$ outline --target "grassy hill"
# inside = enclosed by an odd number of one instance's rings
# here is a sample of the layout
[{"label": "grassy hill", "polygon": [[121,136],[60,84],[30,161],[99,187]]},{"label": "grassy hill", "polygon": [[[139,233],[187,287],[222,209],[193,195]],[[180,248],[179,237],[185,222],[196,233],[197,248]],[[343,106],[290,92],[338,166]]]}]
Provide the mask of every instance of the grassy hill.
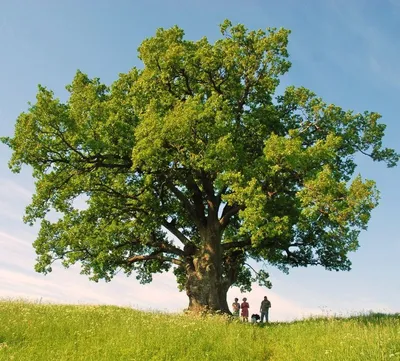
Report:
[{"label": "grassy hill", "polygon": [[76,306],[36,304],[12,301],[0,301],[0,360],[28,361],[129,360],[145,361],[152,360],[229,360],[309,361],[332,360],[350,361],[355,360],[386,360],[395,361],[400,360],[400,315],[373,314],[347,318],[324,318],[310,319],[288,323],[273,323],[266,326],[243,324],[218,316],[196,317],[185,315],[173,315],[158,313],[148,313],[127,308],[108,306]]}]

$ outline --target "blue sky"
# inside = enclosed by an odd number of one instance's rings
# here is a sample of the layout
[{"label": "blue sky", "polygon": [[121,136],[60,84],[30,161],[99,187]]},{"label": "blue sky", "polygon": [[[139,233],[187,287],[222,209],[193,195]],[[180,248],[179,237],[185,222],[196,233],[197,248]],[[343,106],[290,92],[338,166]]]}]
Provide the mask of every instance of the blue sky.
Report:
[{"label": "blue sky", "polygon": [[[0,0],[0,135],[12,135],[16,117],[28,108],[27,101],[34,101],[38,83],[46,86],[62,99],[66,97],[65,85],[69,84],[78,69],[109,84],[122,72],[126,72],[133,66],[141,66],[137,56],[137,49],[143,39],[154,34],[156,29],[177,24],[185,30],[187,39],[195,40],[205,35],[212,41],[219,37],[218,24],[228,17],[233,23],[244,23],[248,28],[285,27],[291,29],[289,50],[293,67],[282,80],[280,89],[291,84],[310,88],[326,101],[358,112],[366,110],[380,112],[387,127],[386,145],[397,149],[400,132],[398,113],[400,82],[400,41],[400,0],[329,0],[325,1],[215,0],[126,1],[92,0],[79,1],[23,0]],[[247,296],[251,306],[257,307],[264,294],[268,294],[273,304],[271,320],[289,320],[307,315],[326,312],[346,314],[370,310],[400,313],[399,303],[400,289],[398,255],[400,251],[398,215],[400,169],[388,169],[382,164],[376,164],[365,158],[360,158],[358,170],[363,177],[375,179],[381,192],[381,205],[373,212],[368,231],[361,234],[359,250],[350,256],[354,266],[351,272],[328,272],[321,268],[294,269],[288,276],[273,268],[269,269],[274,286],[271,291],[257,287]],[[34,190],[29,168],[16,175],[9,172],[7,165],[11,152],[0,144],[0,297],[23,297],[35,300],[74,303],[104,303],[176,311],[187,306],[186,294],[178,292],[171,274],[157,276],[153,284],[141,287],[134,278],[118,276],[110,283],[92,283],[79,274],[79,266],[65,270],[56,265],[51,275],[44,276],[33,271],[35,255],[31,245],[39,229],[22,224],[22,214]],[[238,290],[232,288],[227,297],[241,296]]]}]

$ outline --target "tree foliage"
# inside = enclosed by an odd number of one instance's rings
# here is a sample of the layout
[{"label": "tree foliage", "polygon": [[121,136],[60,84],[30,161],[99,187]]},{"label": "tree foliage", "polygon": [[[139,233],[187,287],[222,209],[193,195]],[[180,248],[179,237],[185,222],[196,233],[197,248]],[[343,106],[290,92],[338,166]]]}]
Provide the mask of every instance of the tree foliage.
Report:
[{"label": "tree foliage", "polygon": [[[348,270],[351,264],[347,254],[358,249],[358,234],[367,227],[371,211],[378,204],[378,194],[374,182],[355,174],[355,157],[359,152],[392,168],[398,160],[398,153],[382,146],[385,125],[379,123],[380,115],[374,112],[355,113],[327,103],[303,87],[289,87],[280,95],[275,94],[280,77],[290,69],[287,50],[289,31],[284,29],[250,30],[226,21],[221,26],[222,37],[213,44],[205,38],[195,41],[184,40],[184,31],[177,27],[159,29],[154,37],[145,40],[138,49],[143,68],[134,68],[107,86],[79,71],[67,89],[71,96],[63,103],[49,90],[40,85],[35,104],[17,118],[14,137],[1,139],[14,150],[9,167],[17,173],[25,163],[32,166],[37,189],[26,211],[25,222],[32,224],[41,219],[41,228],[34,246],[38,255],[36,271],[48,273],[54,260],[61,260],[66,267],[77,262],[82,263],[82,272],[94,280],[110,279],[121,269],[128,274],[135,273],[141,282],[150,282],[154,273],[168,271],[172,265],[179,286],[191,295],[194,279],[205,294],[212,291],[200,283],[209,282],[223,293],[234,284],[247,291],[256,278],[268,285],[268,273],[253,274],[246,265],[250,258],[286,271],[291,267],[320,265],[330,270]],[[85,207],[77,207],[76,201],[83,194],[87,200]],[[47,215],[53,209],[60,217],[52,222]],[[199,304],[210,305],[209,296]],[[210,269],[216,281],[212,284]]]}]

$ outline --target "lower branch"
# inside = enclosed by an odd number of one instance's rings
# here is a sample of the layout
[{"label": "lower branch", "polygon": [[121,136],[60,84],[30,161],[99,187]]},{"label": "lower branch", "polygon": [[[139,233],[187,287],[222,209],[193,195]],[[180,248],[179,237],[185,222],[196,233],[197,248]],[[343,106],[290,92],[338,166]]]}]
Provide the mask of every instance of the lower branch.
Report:
[{"label": "lower branch", "polygon": [[181,266],[184,264],[181,260],[170,257],[162,256],[162,252],[158,251],[156,252],[151,253],[153,254],[145,255],[138,255],[131,257],[127,260],[128,264],[134,263],[137,262],[141,262],[151,260],[158,260],[164,262],[169,262],[179,266]]},{"label": "lower branch", "polygon": [[177,237],[182,244],[186,245],[190,243],[190,242],[172,223],[173,222],[164,221],[163,220],[162,225],[176,237]]},{"label": "lower branch", "polygon": [[224,251],[229,250],[233,248],[243,248],[247,247],[251,245],[251,240],[249,239],[248,239],[241,241],[237,241],[233,242],[223,243],[221,246]]}]

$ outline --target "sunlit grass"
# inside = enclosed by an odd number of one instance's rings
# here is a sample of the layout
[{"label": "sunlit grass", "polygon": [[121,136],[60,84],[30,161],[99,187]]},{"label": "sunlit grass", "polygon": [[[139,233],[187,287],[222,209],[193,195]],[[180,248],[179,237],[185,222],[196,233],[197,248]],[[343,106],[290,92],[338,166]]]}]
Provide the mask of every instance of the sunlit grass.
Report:
[{"label": "sunlit grass", "polygon": [[277,361],[326,360],[341,360],[345,361],[358,360],[400,360],[400,315],[369,314],[345,318],[326,317],[309,319],[288,323],[273,323],[265,327],[237,322],[232,322],[229,318],[218,316],[195,317],[186,315],[175,315],[144,312],[131,309],[109,306],[73,306],[31,303],[20,301],[0,301],[0,360],[30,361],[97,360],[136,360],[140,361],[155,360],[263,360]]}]

